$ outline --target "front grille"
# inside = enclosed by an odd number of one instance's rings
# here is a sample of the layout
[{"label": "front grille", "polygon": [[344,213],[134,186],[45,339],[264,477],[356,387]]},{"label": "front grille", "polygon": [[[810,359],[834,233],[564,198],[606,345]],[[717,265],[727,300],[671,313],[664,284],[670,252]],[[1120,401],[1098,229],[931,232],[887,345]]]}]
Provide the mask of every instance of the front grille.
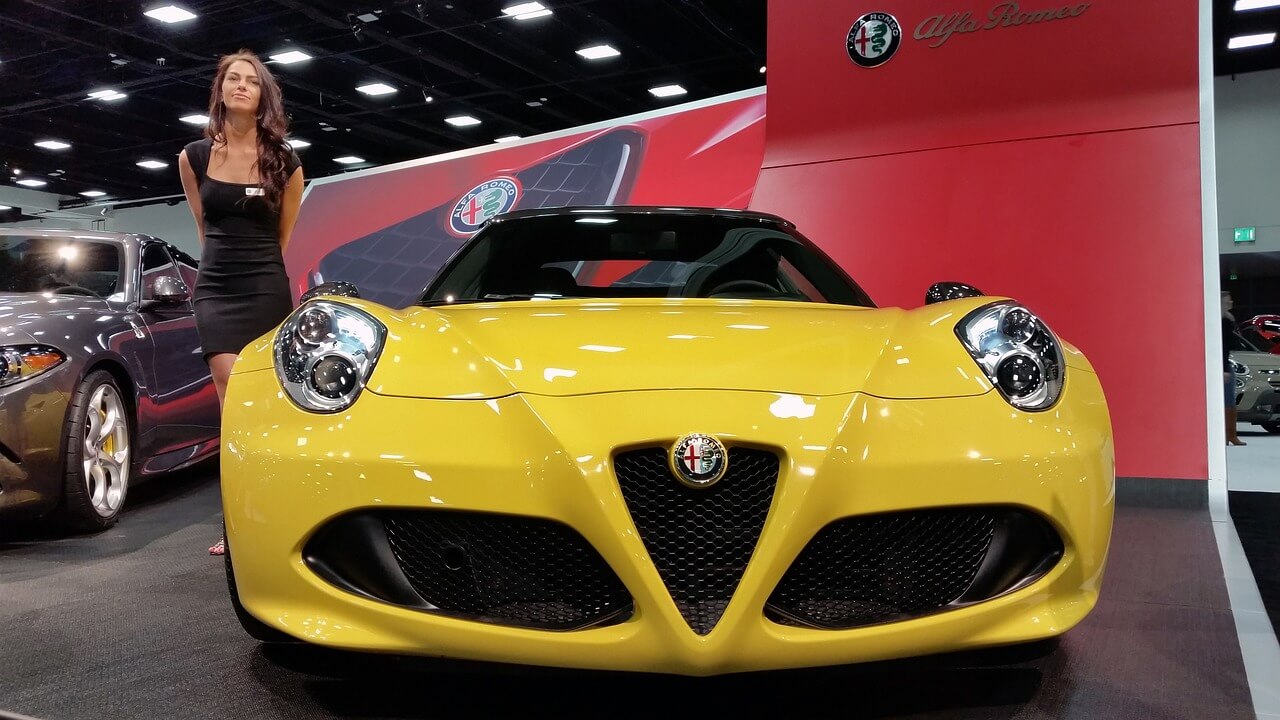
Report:
[{"label": "front grille", "polygon": [[413,510],[381,513],[389,546],[409,583],[431,610],[493,623],[543,629],[566,630],[624,620],[631,608],[631,597],[609,566],[581,535],[561,523],[543,519],[481,513]]},{"label": "front grille", "polygon": [[773,499],[779,471],[779,459],[772,453],[756,449],[730,448],[726,475],[710,488],[692,489],[678,482],[668,467],[665,448],[649,448],[617,454],[614,463],[619,485],[633,521],[652,560],[679,611],[694,631],[703,636],[712,630],[724,612],[754,551]]},{"label": "front grille", "polygon": [[1023,511],[1005,508],[979,507],[920,510],[841,519],[823,528],[802,551],[773,592],[767,604],[768,615],[778,623],[830,629],[842,629],[906,619],[989,599],[1042,576],[1062,554],[1061,539],[1043,520]]}]

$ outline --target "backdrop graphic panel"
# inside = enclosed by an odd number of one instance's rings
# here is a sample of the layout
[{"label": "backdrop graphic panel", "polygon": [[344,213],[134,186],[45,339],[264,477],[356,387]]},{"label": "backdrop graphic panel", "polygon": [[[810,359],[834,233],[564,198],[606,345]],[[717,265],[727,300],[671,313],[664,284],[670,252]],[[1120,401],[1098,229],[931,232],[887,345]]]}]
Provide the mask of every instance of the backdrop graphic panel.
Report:
[{"label": "backdrop graphic panel", "polygon": [[[886,0],[876,3],[790,0],[769,4],[769,118],[765,164],[751,206],[787,217],[844,265],[881,305],[918,306],[929,283],[941,280],[969,281],[988,293],[1018,297],[1089,355],[1100,375],[1112,409],[1119,475],[1203,479],[1208,476],[1204,387],[1196,3],[1152,1],[1020,4],[982,0]],[[897,53],[877,68],[861,68],[850,59],[846,36],[859,18],[870,11],[891,13],[902,28]]]},{"label": "backdrop graphic panel", "polygon": [[483,220],[498,211],[581,205],[697,205],[744,208],[750,199],[764,155],[764,92],[754,91],[650,116],[643,116],[513,145],[501,145],[314,184],[307,197],[285,261],[297,295],[321,281],[342,280],[355,283],[365,297],[395,307],[412,304],[441,267]]}]

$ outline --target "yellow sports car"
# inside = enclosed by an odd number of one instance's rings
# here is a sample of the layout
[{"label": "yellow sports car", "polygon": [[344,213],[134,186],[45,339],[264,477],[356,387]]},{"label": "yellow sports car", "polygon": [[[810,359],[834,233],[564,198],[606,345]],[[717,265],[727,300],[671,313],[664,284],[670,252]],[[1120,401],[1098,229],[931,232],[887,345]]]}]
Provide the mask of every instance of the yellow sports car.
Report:
[{"label": "yellow sports car", "polygon": [[343,649],[548,666],[702,675],[859,662],[1041,640],[1067,632],[1094,608],[1104,569],[1113,517],[1113,441],[1104,393],[1089,362],[1020,304],[952,283],[935,285],[919,309],[877,308],[845,273],[783,218],[751,212],[678,208],[600,207],[525,211],[497,217],[463,245],[410,308],[394,309],[370,303],[342,283],[317,287],[279,328],[245,349],[236,364],[225,403],[221,464],[229,585],[240,622],[260,641],[303,641]]}]

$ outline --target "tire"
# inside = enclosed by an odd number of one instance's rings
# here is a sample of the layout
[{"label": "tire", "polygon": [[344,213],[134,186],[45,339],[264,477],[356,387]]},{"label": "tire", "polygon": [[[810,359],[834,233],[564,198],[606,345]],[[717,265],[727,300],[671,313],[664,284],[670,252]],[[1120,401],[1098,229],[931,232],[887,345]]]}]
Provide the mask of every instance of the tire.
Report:
[{"label": "tire", "polygon": [[[254,639],[267,644],[296,644],[302,642],[292,637],[266,625],[251,615],[243,606],[240,601],[232,564],[232,556],[230,544],[226,543],[223,557],[227,583],[231,603],[236,616],[243,629]],[[225,523],[223,529],[225,539]]]},{"label": "tire", "polygon": [[69,405],[64,447],[63,491],[57,519],[66,530],[75,533],[98,533],[115,525],[125,503],[134,467],[134,422],[124,395],[113,376],[104,370],[95,370],[86,375],[73,394]]},{"label": "tire", "polygon": [[1260,423],[1261,427],[1263,427],[1268,433],[1275,434],[1280,434],[1280,423],[1276,422],[1269,422],[1267,423]]}]

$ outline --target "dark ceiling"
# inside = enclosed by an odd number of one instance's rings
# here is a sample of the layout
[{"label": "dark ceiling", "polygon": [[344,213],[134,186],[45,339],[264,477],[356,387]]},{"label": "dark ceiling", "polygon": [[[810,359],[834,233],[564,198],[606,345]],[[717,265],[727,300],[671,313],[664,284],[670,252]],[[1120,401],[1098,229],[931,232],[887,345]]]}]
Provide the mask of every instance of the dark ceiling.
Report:
[{"label": "dark ceiling", "polygon": [[[181,122],[179,117],[205,112],[217,57],[244,47],[264,56],[295,48],[314,56],[306,62],[269,65],[282,85],[293,135],[313,144],[299,152],[310,178],[485,144],[507,135],[530,136],[763,85],[766,0],[541,0],[552,15],[526,20],[512,19],[502,11],[527,0],[438,0],[356,3],[327,0],[4,0],[0,10],[0,183],[35,177],[49,182],[38,190],[72,196],[91,189],[109,194],[101,200],[151,198],[179,193],[175,156],[186,143],[199,137],[202,127]],[[196,13],[196,19],[168,25],[142,13],[169,3]],[[578,49],[604,43],[614,46],[621,56],[592,62],[576,55]],[[648,88],[673,82],[685,87],[688,94],[664,99],[653,96]],[[398,89],[393,95],[367,96],[354,88],[377,81]],[[483,121],[478,127],[452,127],[444,118],[467,113]],[[101,88],[113,88],[127,96],[111,102],[86,97]],[[47,138],[71,143],[70,149],[50,150],[34,146]],[[148,170],[135,165],[147,157],[170,163],[166,168]],[[332,159],[348,154],[368,162],[344,167]]]},{"label": "dark ceiling", "polygon": [[[525,21],[507,17],[502,9],[527,0],[438,0],[357,3],[321,0],[172,0],[198,17],[169,25],[142,14],[171,0],[5,0],[0,7],[0,183],[38,176],[49,184],[37,189],[76,198],[70,205],[92,202],[78,195],[87,190],[105,191],[103,202],[169,196],[179,193],[174,157],[185,143],[199,136],[200,127],[180,122],[182,116],[204,112],[217,57],[245,46],[265,56],[292,48],[314,56],[309,62],[270,65],[283,86],[294,136],[313,143],[300,152],[310,178],[489,143],[500,137],[553,131],[762,85],[766,39],[766,0],[541,0],[553,14]],[[1280,8],[1235,13],[1232,0],[1214,0],[1216,75],[1280,68],[1280,45],[1235,51],[1225,49],[1231,35],[1280,29]],[[622,55],[601,61],[583,60],[575,51],[601,42],[614,46]],[[678,82],[688,94],[661,100],[648,92],[649,87]],[[354,88],[374,81],[396,87],[394,95],[366,96]],[[86,98],[90,91],[113,87],[127,96],[114,102]],[[452,127],[444,118],[467,113],[483,121],[478,127]],[[70,149],[50,150],[33,145],[49,138],[71,143]],[[135,164],[149,157],[170,163],[165,169],[147,170]],[[333,161],[344,154],[365,158],[365,164],[345,166]]]}]

